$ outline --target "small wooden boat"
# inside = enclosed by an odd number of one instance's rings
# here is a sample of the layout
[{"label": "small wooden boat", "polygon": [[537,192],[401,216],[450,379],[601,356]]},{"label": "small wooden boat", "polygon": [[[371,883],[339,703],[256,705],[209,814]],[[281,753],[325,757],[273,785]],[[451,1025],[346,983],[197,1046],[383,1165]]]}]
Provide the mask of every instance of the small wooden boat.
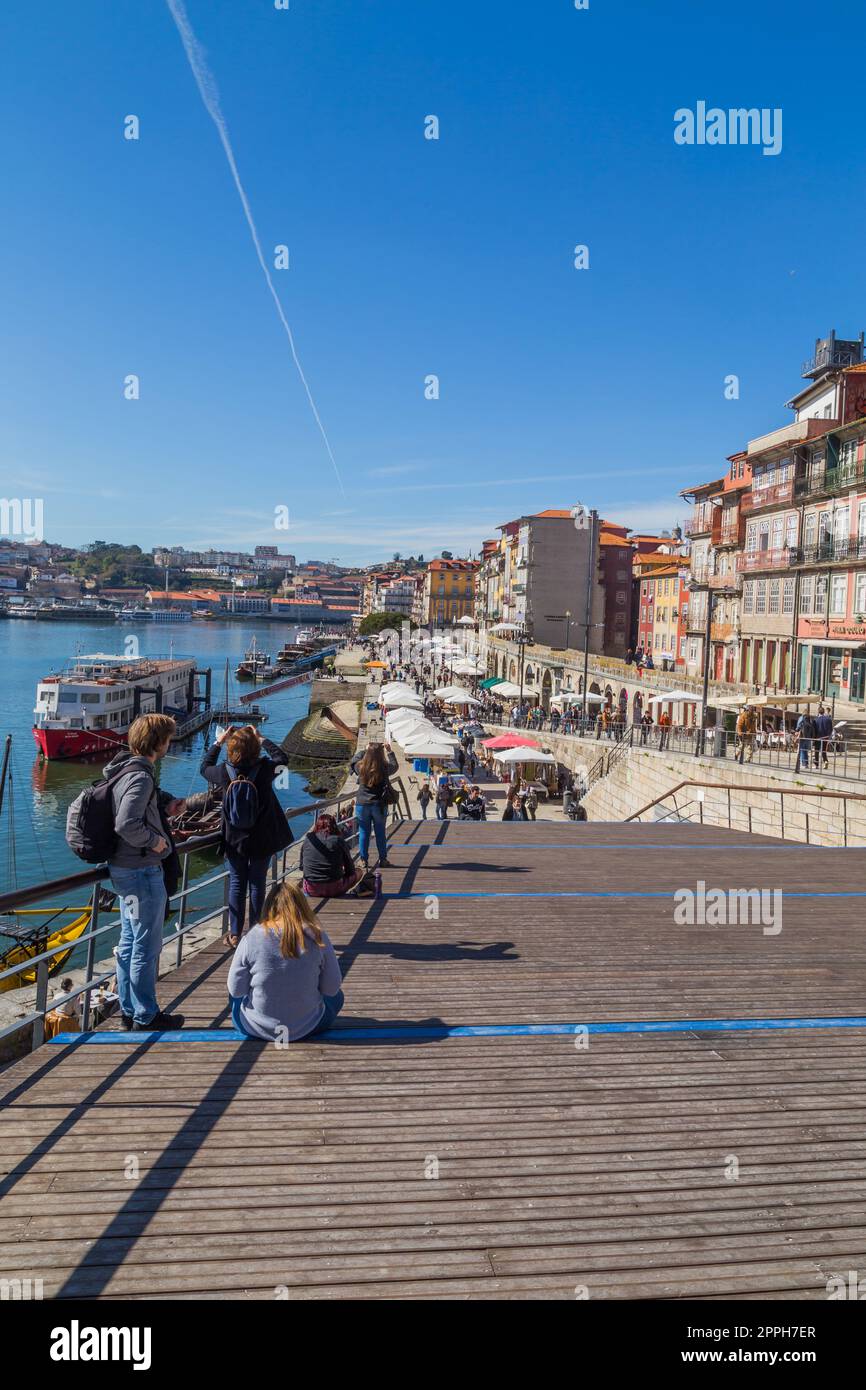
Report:
[{"label": "small wooden boat", "polygon": [[[44,919],[38,923],[7,925],[5,919],[0,919],[0,938],[9,938],[12,944],[4,949],[0,948],[0,973],[58,946],[68,945],[68,950],[59,951],[48,961],[48,975],[54,975],[62,969],[72,952],[77,941],[90,924],[91,910],[89,905],[85,908],[35,909],[22,909],[8,916],[15,919],[37,917]],[[32,967],[0,980],[0,993],[34,984],[36,980],[36,968]],[[68,914],[72,916],[72,920],[55,926],[57,919]]]}]

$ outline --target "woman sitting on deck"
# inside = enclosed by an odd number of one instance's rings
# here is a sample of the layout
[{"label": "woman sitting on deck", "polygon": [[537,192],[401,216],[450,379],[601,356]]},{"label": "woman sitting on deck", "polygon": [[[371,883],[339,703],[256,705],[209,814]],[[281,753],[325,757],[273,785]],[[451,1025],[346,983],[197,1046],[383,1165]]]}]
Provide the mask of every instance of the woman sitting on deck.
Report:
[{"label": "woman sitting on deck", "polygon": [[333,815],[323,814],[318,817],[313,828],[307,834],[301,846],[300,865],[303,876],[303,890],[309,896],[319,898],[342,896],[350,890],[362,876],[363,871],[355,867],[350,851]]},{"label": "woman sitting on deck", "polygon": [[243,937],[232,961],[227,980],[234,1025],[249,1036],[279,1042],[295,1041],[329,1029],[343,1006],[340,968],[332,945],[319,925],[313,909],[298,886],[284,882],[269,889],[260,922]]}]

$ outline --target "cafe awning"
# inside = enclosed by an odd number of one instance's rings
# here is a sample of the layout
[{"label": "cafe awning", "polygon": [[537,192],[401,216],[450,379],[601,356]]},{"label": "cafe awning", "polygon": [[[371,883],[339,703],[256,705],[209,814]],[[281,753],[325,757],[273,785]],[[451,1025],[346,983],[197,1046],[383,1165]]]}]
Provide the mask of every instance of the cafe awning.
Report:
[{"label": "cafe awning", "polygon": [[807,637],[799,639],[803,645],[808,645],[819,648],[834,648],[854,650],[859,649],[866,651],[866,639],[827,638],[823,639],[816,639]]},{"label": "cafe awning", "polygon": [[503,678],[496,676],[490,677],[481,682],[479,688],[484,689],[490,689],[503,682]]}]

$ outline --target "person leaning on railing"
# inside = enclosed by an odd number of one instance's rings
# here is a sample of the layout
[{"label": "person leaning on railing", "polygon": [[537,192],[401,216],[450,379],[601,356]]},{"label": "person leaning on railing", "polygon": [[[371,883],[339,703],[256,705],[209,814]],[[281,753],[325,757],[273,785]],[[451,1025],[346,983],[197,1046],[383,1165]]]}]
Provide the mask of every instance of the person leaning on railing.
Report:
[{"label": "person leaning on railing", "polygon": [[153,765],[167,753],[176,726],[174,719],[162,714],[146,714],[134,720],[127,734],[128,746],[104,768],[104,776],[113,782],[111,794],[117,844],[109,859],[111,883],[118,896],[121,920],[120,940],[115,950],[117,985],[123,1027],[128,1030],[158,1030],[182,1028],[184,1016],[164,1014],[158,1006],[156,988],[164,922],[168,897],[177,887],[178,860],[166,818],[183,810],[184,802],[157,786]]}]

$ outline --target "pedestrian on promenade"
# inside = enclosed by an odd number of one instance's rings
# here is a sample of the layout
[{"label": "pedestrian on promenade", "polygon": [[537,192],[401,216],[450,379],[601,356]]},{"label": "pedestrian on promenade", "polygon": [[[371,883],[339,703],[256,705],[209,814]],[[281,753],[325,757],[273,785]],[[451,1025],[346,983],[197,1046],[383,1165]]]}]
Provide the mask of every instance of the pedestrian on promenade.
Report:
[{"label": "pedestrian on promenade", "polygon": [[374,832],[380,867],[392,867],[387,858],[386,820],[387,807],[395,803],[396,795],[388,779],[398,771],[398,764],[389,744],[371,743],[366,750],[355,754],[350,765],[359,782],[356,798],[355,814],[359,829],[359,856],[365,870],[368,866],[371,828]]},{"label": "pedestrian on promenade", "polygon": [[797,737],[798,759],[798,769],[805,771],[809,770],[811,749],[815,733],[815,720],[807,709],[799,718],[795,727]]},{"label": "pedestrian on promenade", "polygon": [[648,739],[649,730],[653,727],[653,720],[651,712],[647,709],[644,713],[640,721],[640,742],[641,746],[646,746]]},{"label": "pedestrian on promenade", "polygon": [[421,813],[421,818],[426,821],[427,818],[428,807],[432,797],[432,795],[429,783],[425,782],[422,785],[418,793],[418,800]]},{"label": "pedestrian on promenade", "polygon": [[458,815],[459,820],[470,820],[481,821],[486,820],[486,804],[480,793],[480,788],[476,785],[472,785],[467,796],[461,802]]},{"label": "pedestrian on promenade", "polygon": [[355,866],[346,841],[340,832],[333,815],[325,813],[318,816],[314,826],[306,835],[301,847],[300,866],[303,877],[303,889],[306,896],[318,898],[331,898],[345,895],[361,879],[363,871]]},{"label": "pedestrian on promenade", "polygon": [[742,765],[744,761],[744,755],[748,747],[748,762],[753,760],[755,736],[755,718],[753,710],[749,706],[741,710],[736,722],[736,735],[737,761]]},{"label": "pedestrian on promenade", "polygon": [[819,705],[815,722],[816,738],[814,748],[814,765],[816,769],[820,767],[827,769],[829,765],[828,760],[828,749],[833,730],[833,722],[829,713],[824,707]]},{"label": "pedestrian on promenade", "polygon": [[529,819],[535,822],[538,803],[538,796],[536,788],[531,784],[527,788],[524,804]]},{"label": "pedestrian on promenade", "polygon": [[[272,856],[292,843],[294,837],[274,789],[274,780],[285,767],[285,754],[280,746],[262,737],[253,726],[232,726],[221,732],[206,751],[199,769],[205,780],[222,793],[221,846],[229,873],[228,911],[229,919],[228,946],[235,949],[244,930],[247,899],[249,895],[251,924],[258,921],[265,900],[267,872]],[[223,745],[226,750],[226,763],[218,762]]]},{"label": "pedestrian on promenade", "polygon": [[448,820],[448,808],[451,801],[451,789],[449,775],[443,772],[437,780],[435,800],[436,816],[437,820]]},{"label": "pedestrian on promenade", "polygon": [[672,722],[669,711],[664,710],[660,716],[658,722],[660,731],[659,750],[664,751],[668,746]]},{"label": "pedestrian on promenade", "polygon": [[516,785],[512,785],[507,792],[505,806],[502,813],[502,821],[509,821],[523,818],[517,804],[518,790]]},{"label": "pedestrian on promenade", "polygon": [[269,889],[263,908],[261,921],[245,935],[233,957],[227,981],[234,1026],[248,1036],[281,1043],[293,1041],[329,1030],[344,1004],[341,972],[332,944],[319,925],[316,914],[298,886],[285,881]]},{"label": "pedestrian on promenade", "polygon": [[459,745],[456,751],[456,760],[459,771],[463,773],[466,761],[466,753],[464,748],[460,745]]},{"label": "pedestrian on promenade", "polygon": [[120,940],[115,950],[118,993],[123,1027],[127,1030],[176,1030],[183,1026],[183,1015],[167,1015],[158,1008],[156,985],[168,896],[177,887],[178,863],[167,818],[183,810],[184,801],[159,788],[153,766],[167,753],[176,727],[173,718],[162,714],[146,714],[134,720],[127,734],[128,746],[105,767],[104,776],[112,782],[111,797],[117,844],[109,859],[111,883],[118,896],[121,924]]}]

